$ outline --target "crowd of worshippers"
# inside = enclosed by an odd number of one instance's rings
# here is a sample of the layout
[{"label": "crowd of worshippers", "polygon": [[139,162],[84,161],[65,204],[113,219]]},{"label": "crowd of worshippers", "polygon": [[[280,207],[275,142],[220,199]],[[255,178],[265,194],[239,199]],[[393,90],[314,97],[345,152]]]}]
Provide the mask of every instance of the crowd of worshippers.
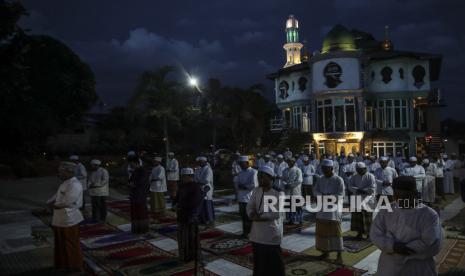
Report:
[{"label": "crowd of worshippers", "polygon": [[[232,163],[232,184],[239,207],[239,212],[242,222],[242,237],[251,241],[253,250],[254,275],[284,275],[285,268],[281,255],[281,245],[284,224],[303,224],[303,211],[301,207],[295,208],[294,212],[264,211],[264,196],[309,196],[313,198],[329,195],[338,196],[357,195],[374,198],[385,197],[392,203],[393,212],[380,211],[373,219],[373,213],[364,210],[351,213],[351,230],[357,232],[357,239],[370,239],[382,252],[379,260],[378,275],[389,275],[413,273],[417,275],[436,275],[434,257],[440,250],[442,234],[438,213],[429,206],[435,202],[454,192],[454,171],[463,166],[453,153],[450,158],[445,154],[429,159],[412,156],[407,160],[401,156],[393,157],[362,157],[352,154],[335,157],[323,154],[319,160],[313,155],[302,154],[294,156],[288,148],[283,154],[268,153],[262,156],[259,152],[253,157],[237,153]],[[199,225],[214,226],[215,214],[213,202],[214,181],[211,160],[206,156],[200,156],[195,159],[197,166],[181,168],[173,152],[169,153],[164,167],[162,157],[149,154],[138,155],[135,151],[129,151],[126,158],[130,205],[131,231],[135,235],[146,234],[149,230],[149,209],[156,214],[162,214],[167,208],[165,196],[167,194],[172,207],[176,211],[179,258],[184,261],[196,260],[200,257]],[[91,197],[92,222],[106,222],[106,199],[109,194],[109,175],[99,159],[91,160],[89,175],[77,155],[72,155],[69,161],[60,163],[58,175],[63,182],[55,195],[47,202],[53,210],[52,224],[55,236],[55,264],[57,268],[82,270],[83,260],[79,240],[79,224],[85,219],[80,211],[85,209],[85,193]],[[316,215],[315,246],[321,253],[320,259],[328,258],[330,252],[336,252],[336,262],[342,263],[343,239],[341,223],[343,214],[341,210],[329,211],[318,211]],[[413,204],[420,198],[423,203]]]}]

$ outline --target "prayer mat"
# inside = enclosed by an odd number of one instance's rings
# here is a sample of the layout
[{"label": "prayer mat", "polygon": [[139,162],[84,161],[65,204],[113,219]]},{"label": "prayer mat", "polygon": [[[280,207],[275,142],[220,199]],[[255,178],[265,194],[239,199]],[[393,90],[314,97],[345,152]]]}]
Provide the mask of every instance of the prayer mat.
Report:
[{"label": "prayer mat", "polygon": [[297,276],[305,276],[326,275],[337,270],[341,268],[341,266],[336,264],[331,263],[312,259],[301,258],[297,258],[289,262],[286,262],[285,265],[286,275]]},{"label": "prayer mat", "polygon": [[225,234],[224,236],[218,238],[206,239],[201,240],[201,247],[202,249],[217,255],[225,253],[233,250],[237,250],[242,248],[250,244],[248,240],[242,239],[236,236],[228,235]]},{"label": "prayer mat", "polygon": [[345,251],[352,253],[357,253],[371,246],[372,244],[373,243],[369,240],[365,239],[359,239],[355,237],[349,236],[344,236],[343,239],[343,244]]},{"label": "prayer mat", "polygon": [[215,224],[218,225],[233,222],[237,221],[241,221],[241,219],[238,213],[237,214],[229,213],[217,213],[215,219]]},{"label": "prayer mat", "polygon": [[120,232],[119,230],[107,224],[98,223],[100,224],[86,224],[80,225],[80,237],[81,239],[85,239],[93,237],[107,235],[116,233]]},{"label": "prayer mat", "polygon": [[88,249],[93,249],[111,245],[121,243],[128,242],[132,241],[132,242],[149,239],[153,238],[153,236],[148,234],[146,235],[135,235],[129,232],[120,232],[118,233],[96,237],[92,237],[92,238],[81,240],[81,245]]},{"label": "prayer mat", "polygon": [[193,275],[188,273],[193,272],[194,262],[185,263],[178,260],[178,258],[173,256],[168,257],[147,259],[147,262],[142,265],[140,264],[135,266],[127,267],[122,267],[116,271],[114,271],[112,275],[122,275],[126,276],[151,275],[163,276],[180,275]]},{"label": "prayer mat", "polygon": [[446,239],[443,244],[443,247],[439,255],[437,256],[438,270],[439,273],[446,273],[449,269],[454,268],[461,267],[465,267],[465,240],[453,239]]}]

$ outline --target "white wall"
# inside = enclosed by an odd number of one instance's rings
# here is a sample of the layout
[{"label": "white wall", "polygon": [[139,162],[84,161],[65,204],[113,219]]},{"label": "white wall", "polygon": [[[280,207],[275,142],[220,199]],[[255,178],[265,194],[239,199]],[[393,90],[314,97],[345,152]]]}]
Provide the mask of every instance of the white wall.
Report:
[{"label": "white wall", "polygon": [[[293,72],[288,75],[278,77],[275,81],[275,87],[276,103],[286,103],[299,100],[310,100],[311,90],[311,85],[312,87],[311,81],[308,70],[303,71]],[[289,88],[288,92],[289,96],[285,99],[280,98],[280,93],[279,86],[282,81],[287,81]],[[300,77],[305,77],[307,80],[306,88],[303,92],[299,90],[299,86],[298,81]],[[295,85],[291,84],[294,82]],[[293,88],[294,85],[294,89]]]},{"label": "white wall", "polygon": [[[400,58],[389,60],[377,61],[370,63],[365,72],[365,83],[368,90],[374,92],[383,92],[406,91],[415,91],[430,90],[429,72],[429,63],[425,60],[418,60],[406,58]],[[414,84],[415,80],[412,74],[412,70],[416,65],[420,65],[424,67],[426,72],[424,79],[424,84],[418,89]],[[390,67],[393,71],[391,76],[392,80],[385,84],[382,79],[381,70],[386,66]],[[399,69],[403,67],[404,73],[404,79],[400,79]],[[372,82],[372,72],[374,72],[375,79]]]},{"label": "white wall", "polygon": [[[313,91],[316,92],[325,91],[342,90],[361,89],[360,76],[360,64],[358,58],[334,58],[315,62],[313,65]],[[342,74],[340,77],[341,83],[334,88],[329,88],[325,85],[326,79],[324,75],[324,69],[326,65],[331,62],[336,62],[342,69]]]}]

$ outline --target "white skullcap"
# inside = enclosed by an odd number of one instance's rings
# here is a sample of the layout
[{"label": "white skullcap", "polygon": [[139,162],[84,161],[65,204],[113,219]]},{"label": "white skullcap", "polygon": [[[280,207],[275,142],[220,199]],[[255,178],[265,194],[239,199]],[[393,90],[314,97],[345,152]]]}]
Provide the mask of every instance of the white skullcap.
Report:
[{"label": "white skullcap", "polygon": [[271,158],[272,157],[268,154],[263,157],[267,158]]},{"label": "white skullcap", "polygon": [[261,156],[261,153],[258,153],[255,155],[260,156]]},{"label": "white skullcap", "polygon": [[278,153],[277,158],[283,158],[285,157],[281,154],[279,154]]},{"label": "white skullcap", "polygon": [[199,158],[198,156],[196,160],[199,161],[203,161],[207,162],[207,158],[204,156],[199,156]]},{"label": "white skullcap", "polygon": [[303,162],[304,161],[308,161],[309,159],[309,157],[305,155],[305,156],[302,157]]},{"label": "white skullcap", "polygon": [[154,158],[154,161],[161,162],[162,162],[162,157],[157,156],[157,157]]},{"label": "white skullcap", "polygon": [[127,156],[135,156],[136,155],[135,151],[128,151]]},{"label": "white skullcap", "polygon": [[423,161],[423,164],[429,164],[430,163],[429,159],[423,159],[422,163]]},{"label": "white skullcap", "polygon": [[356,168],[366,168],[366,164],[363,162],[357,162],[356,164]]},{"label": "white skullcap", "polygon": [[349,153],[348,156],[349,157],[355,157],[353,153]]},{"label": "white skullcap", "polygon": [[194,174],[194,170],[191,168],[182,168],[181,171],[181,175],[192,175]]},{"label": "white skullcap", "polygon": [[267,166],[262,166],[257,170],[260,172],[266,173],[267,174],[273,177],[275,176],[274,171],[271,167]]},{"label": "white skullcap", "polygon": [[79,160],[79,156],[77,155],[71,155],[69,158],[69,160],[75,161]]},{"label": "white skullcap", "polygon": [[249,157],[246,155],[242,155],[244,156],[240,156],[238,159],[239,162],[248,162],[249,161]]},{"label": "white skullcap", "polygon": [[448,158],[448,156],[449,155],[445,154],[444,153],[443,158]]},{"label": "white skullcap", "polygon": [[379,159],[382,161],[389,161],[389,158],[387,156],[383,156]]},{"label": "white skullcap", "polygon": [[418,161],[416,160],[418,159],[414,156],[411,156],[409,159],[409,161],[414,162]]},{"label": "white skullcap", "polygon": [[92,165],[96,165],[100,166],[101,165],[101,161],[96,159],[92,159],[94,160],[91,160],[90,164]]},{"label": "white skullcap", "polygon": [[77,165],[76,164],[72,162],[62,161],[61,163],[60,161],[59,170],[61,171],[74,172],[76,168]]},{"label": "white skullcap", "polygon": [[334,162],[333,161],[328,159],[324,159],[321,163],[321,166],[329,167],[333,167],[334,166]]},{"label": "white skullcap", "polygon": [[168,152],[168,155],[174,155],[174,152]]}]

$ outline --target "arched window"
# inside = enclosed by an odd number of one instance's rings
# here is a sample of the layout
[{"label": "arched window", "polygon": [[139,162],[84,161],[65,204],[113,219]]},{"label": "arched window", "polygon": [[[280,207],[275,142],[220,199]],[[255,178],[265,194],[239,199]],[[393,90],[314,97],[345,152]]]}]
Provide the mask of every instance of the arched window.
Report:
[{"label": "arched window", "polygon": [[426,74],[425,68],[423,66],[419,65],[418,65],[414,67],[412,71],[412,75],[414,78],[414,86],[418,88],[416,89],[420,89],[424,84],[424,78]]},{"label": "arched window", "polygon": [[303,92],[306,90],[307,80],[305,77],[300,77],[298,81],[299,89],[302,93]]},{"label": "arched window", "polygon": [[393,71],[390,67],[386,66],[381,71],[382,80],[385,84],[389,83],[392,79],[392,75]]},{"label": "arched window", "polygon": [[399,71],[399,75],[400,79],[404,79],[404,72],[403,68],[400,68]]},{"label": "arched window", "polygon": [[289,91],[289,84],[285,81],[281,81],[279,86],[280,94],[280,98],[285,99],[289,96],[288,89]]}]

